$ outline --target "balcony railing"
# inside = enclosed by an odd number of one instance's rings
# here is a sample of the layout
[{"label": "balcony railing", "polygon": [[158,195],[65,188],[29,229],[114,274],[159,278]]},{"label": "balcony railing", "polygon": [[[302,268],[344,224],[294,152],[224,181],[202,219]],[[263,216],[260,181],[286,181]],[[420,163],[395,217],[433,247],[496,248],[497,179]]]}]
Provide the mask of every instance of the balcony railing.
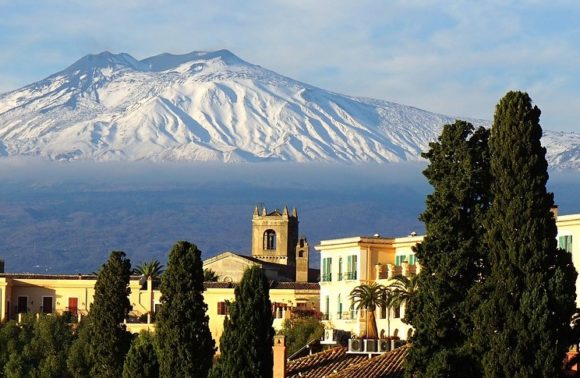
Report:
[{"label": "balcony railing", "polygon": [[347,272],[343,274],[343,278],[346,280],[356,280],[357,278],[357,272],[355,271],[351,272]]},{"label": "balcony railing", "polygon": [[330,273],[326,274],[324,274],[321,276],[321,280],[324,282],[330,282],[332,279],[332,274]]}]

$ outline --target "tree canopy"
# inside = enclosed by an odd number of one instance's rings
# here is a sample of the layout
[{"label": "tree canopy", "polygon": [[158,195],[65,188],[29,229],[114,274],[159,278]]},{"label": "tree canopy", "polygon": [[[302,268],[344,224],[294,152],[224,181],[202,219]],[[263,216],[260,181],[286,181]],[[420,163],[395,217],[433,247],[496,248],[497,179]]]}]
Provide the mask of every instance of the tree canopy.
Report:
[{"label": "tree canopy", "polygon": [[[414,250],[422,270],[415,279],[421,288],[407,307],[406,316],[416,330],[406,363],[407,372],[416,376],[463,376],[470,370],[478,370],[477,358],[469,359],[470,351],[468,340],[473,330],[470,292],[483,279],[486,263],[482,223],[489,205],[489,175],[488,130],[481,128],[475,129],[469,122],[457,121],[452,124],[445,125],[437,142],[430,143],[430,150],[422,155],[430,161],[423,173],[433,187],[433,191],[427,198],[425,211],[419,216],[426,226],[426,237]],[[400,301],[405,299],[405,277],[399,277],[393,288]]]},{"label": "tree canopy", "polygon": [[474,341],[483,357],[482,361],[484,374],[489,377],[520,376],[538,376],[551,377],[559,375],[565,352],[570,344],[570,318],[575,308],[575,285],[576,273],[569,253],[557,248],[555,219],[551,211],[554,204],[553,195],[546,190],[548,175],[545,151],[540,142],[542,131],[539,121],[540,110],[533,105],[529,96],[521,92],[509,92],[498,103],[491,132],[490,142],[492,203],[484,223],[486,230],[486,245],[489,251],[490,273],[486,283],[487,296],[476,313]]},{"label": "tree canopy", "polygon": [[274,331],[272,327],[273,318],[269,293],[269,283],[264,273],[260,267],[254,266],[245,271],[242,279],[235,289],[235,300],[230,306],[230,317],[224,321],[224,331],[220,341],[220,347],[221,355],[212,371],[210,376],[216,378],[236,378],[271,377],[273,372],[273,357],[272,350]]},{"label": "tree canopy", "polygon": [[164,377],[206,377],[212,365],[213,356],[215,351],[215,344],[209,329],[209,318],[206,313],[207,305],[204,301],[204,276],[200,250],[194,244],[184,241],[180,241],[174,245],[170,252],[166,270],[163,275],[160,288],[161,292],[161,306],[157,316],[156,332],[159,345],[160,375]]},{"label": "tree canopy", "polygon": [[130,334],[126,330],[123,322],[128,313],[130,306],[128,295],[130,291],[128,286],[131,269],[130,260],[126,257],[124,252],[112,251],[108,260],[100,269],[95,286],[94,300],[90,310],[89,319],[89,343],[90,359],[93,364],[91,371],[91,377],[121,377],[125,356],[130,346]]}]

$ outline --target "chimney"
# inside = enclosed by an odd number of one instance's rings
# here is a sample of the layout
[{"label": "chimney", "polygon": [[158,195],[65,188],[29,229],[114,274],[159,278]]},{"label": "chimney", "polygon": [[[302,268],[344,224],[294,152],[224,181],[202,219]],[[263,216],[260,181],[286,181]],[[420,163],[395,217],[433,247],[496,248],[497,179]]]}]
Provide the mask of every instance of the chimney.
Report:
[{"label": "chimney", "polygon": [[284,335],[274,335],[273,358],[273,378],[286,378],[287,374],[287,354]]},{"label": "chimney", "polygon": [[558,205],[554,204],[550,210],[552,214],[554,219],[557,220],[558,216]]}]

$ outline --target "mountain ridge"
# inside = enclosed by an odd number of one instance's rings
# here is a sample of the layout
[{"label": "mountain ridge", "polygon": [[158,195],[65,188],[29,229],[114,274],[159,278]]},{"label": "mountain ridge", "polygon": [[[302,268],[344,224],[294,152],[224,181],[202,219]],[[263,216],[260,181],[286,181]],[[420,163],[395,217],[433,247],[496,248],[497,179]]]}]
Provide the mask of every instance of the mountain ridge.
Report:
[{"label": "mountain ridge", "polygon": [[[421,160],[420,153],[428,148],[428,143],[436,139],[443,124],[453,122],[455,118],[388,101],[337,94],[287,77],[245,61],[228,50],[199,51],[178,55],[165,53],[138,60],[126,53],[114,54],[107,51],[86,55],[68,67],[42,80],[19,89],[0,95],[0,156],[24,155],[53,160],[116,160],[257,162],[278,161],[321,161],[354,163],[367,162],[383,163]],[[546,132],[549,162],[557,167],[580,168],[580,138],[577,134]],[[466,119],[478,125],[489,125],[487,121]]]}]

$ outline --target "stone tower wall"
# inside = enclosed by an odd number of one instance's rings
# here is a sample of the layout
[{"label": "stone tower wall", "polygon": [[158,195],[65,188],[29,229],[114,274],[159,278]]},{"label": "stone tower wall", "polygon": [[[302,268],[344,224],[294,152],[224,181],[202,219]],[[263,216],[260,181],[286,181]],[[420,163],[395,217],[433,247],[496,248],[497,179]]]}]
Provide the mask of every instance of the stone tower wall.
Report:
[{"label": "stone tower wall", "polygon": [[[296,246],[298,242],[298,220],[295,209],[290,215],[286,208],[281,212],[277,210],[269,213],[264,207],[261,212],[255,207],[252,222],[252,256],[263,261],[287,265],[296,265]],[[267,249],[264,240],[266,232],[270,230],[274,231],[276,236],[275,249]]]}]

